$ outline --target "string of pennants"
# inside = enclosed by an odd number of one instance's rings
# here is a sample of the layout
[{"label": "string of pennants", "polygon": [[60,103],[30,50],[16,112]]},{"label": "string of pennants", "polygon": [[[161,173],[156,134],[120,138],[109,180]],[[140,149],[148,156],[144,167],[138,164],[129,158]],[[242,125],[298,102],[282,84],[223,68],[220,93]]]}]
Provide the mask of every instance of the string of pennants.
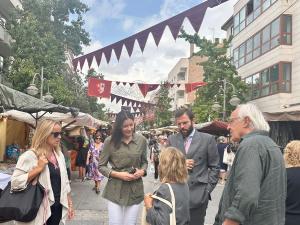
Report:
[{"label": "string of pennants", "polygon": [[81,70],[87,60],[89,69],[91,66],[94,59],[99,67],[103,56],[106,58],[106,62],[109,63],[111,59],[112,53],[114,52],[117,59],[119,61],[123,48],[125,47],[130,58],[131,57],[136,40],[142,52],[143,52],[150,34],[152,34],[154,40],[156,45],[158,46],[166,27],[169,27],[171,34],[176,41],[185,18],[189,20],[193,28],[196,33],[198,32],[201,26],[204,16],[206,12],[207,8],[212,8],[217,6],[227,1],[228,0],[208,0],[198,5],[179,14],[168,19],[148,28],[129,37],[107,46],[82,56],[73,59],[73,65],[76,70],[79,63]]},{"label": "string of pennants", "polygon": [[[175,83],[153,84],[140,83],[128,82],[115,81],[103,80],[98,78],[92,77],[90,77],[88,81],[88,96],[91,96],[105,98],[109,98],[112,96],[111,91],[112,82],[114,82],[118,85],[122,84],[124,86],[128,84],[132,87],[134,84],[138,85],[139,89],[144,97],[148,94],[147,93],[155,90],[160,86],[162,86],[166,88],[173,88],[175,85],[178,89],[181,85],[185,85],[185,92],[187,93],[191,92],[195,90],[199,87],[204,86],[208,83],[204,82],[199,82],[187,83],[183,84],[179,83],[175,84]],[[120,99],[115,97],[113,97],[117,99],[117,103]],[[125,101],[127,100],[122,99],[120,100]]]}]

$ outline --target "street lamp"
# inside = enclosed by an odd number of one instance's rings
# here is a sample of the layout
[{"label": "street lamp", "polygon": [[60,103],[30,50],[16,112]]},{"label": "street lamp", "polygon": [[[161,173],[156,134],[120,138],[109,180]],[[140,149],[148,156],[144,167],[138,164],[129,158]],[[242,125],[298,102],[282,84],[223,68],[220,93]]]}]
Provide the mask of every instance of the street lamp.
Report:
[{"label": "street lamp", "polygon": [[30,85],[26,89],[26,91],[29,95],[34,96],[38,94],[39,90],[36,86],[35,84],[35,80],[36,76],[39,76],[41,81],[40,92],[40,98],[41,100],[45,100],[47,102],[52,102],[54,98],[53,97],[49,91],[49,83],[48,86],[48,90],[45,96],[43,96],[43,90],[44,80],[46,80],[43,76],[43,68],[42,66],[41,73],[41,74],[38,73],[34,74],[33,79]]},{"label": "street lamp", "polygon": [[[232,97],[229,101],[230,105],[235,106],[236,106],[240,103],[240,99],[238,98],[236,94],[236,90],[233,84],[229,82],[225,79],[221,80],[222,84],[223,82],[223,87],[220,87],[220,88],[223,92],[223,121],[225,120],[226,116],[226,98],[227,84],[231,85],[232,89],[233,89],[233,93]],[[216,100],[212,106],[212,110],[216,111],[218,113],[221,108],[221,106]]]}]

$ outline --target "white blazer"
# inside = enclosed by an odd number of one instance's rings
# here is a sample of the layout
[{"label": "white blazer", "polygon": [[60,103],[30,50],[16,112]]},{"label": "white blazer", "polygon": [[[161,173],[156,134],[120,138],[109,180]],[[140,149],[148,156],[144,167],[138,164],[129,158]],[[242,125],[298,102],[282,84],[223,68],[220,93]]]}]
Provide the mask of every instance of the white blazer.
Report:
[{"label": "white blazer", "polygon": [[[42,203],[39,209],[36,217],[33,221],[26,223],[20,222],[16,222],[16,224],[20,225],[24,224],[29,225],[40,225],[44,224],[51,215],[51,211],[50,206],[54,204],[54,196],[51,184],[50,178],[50,174],[48,166],[45,166],[44,170],[40,174],[39,179],[39,183],[46,189],[46,194]],[[27,185],[29,171],[36,167],[38,161],[36,156],[33,151],[28,150],[22,154],[18,160],[16,167],[11,178],[11,185],[12,189],[25,189]],[[66,169],[65,160],[63,155],[61,151],[57,152],[54,152],[57,159],[60,170],[61,176],[61,191],[60,202],[63,206],[62,215],[62,221],[65,225],[65,222],[67,217],[68,207],[68,201],[67,196],[71,191]]]}]

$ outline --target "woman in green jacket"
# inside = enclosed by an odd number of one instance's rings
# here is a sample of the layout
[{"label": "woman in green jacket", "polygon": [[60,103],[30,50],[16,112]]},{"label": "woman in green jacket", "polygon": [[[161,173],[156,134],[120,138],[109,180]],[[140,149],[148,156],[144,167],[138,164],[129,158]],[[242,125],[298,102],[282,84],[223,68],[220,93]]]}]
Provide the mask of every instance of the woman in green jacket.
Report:
[{"label": "woman in green jacket", "polygon": [[[144,196],[142,177],[146,175],[147,165],[147,141],[143,136],[135,133],[134,117],[129,111],[122,111],[117,114],[116,119],[112,133],[112,135],[105,140],[103,149],[100,155],[99,164],[99,169],[101,173],[109,179],[102,196],[108,200],[109,225],[135,225],[137,220],[140,204],[143,200]],[[111,166],[111,168],[108,167],[108,162]]]}]

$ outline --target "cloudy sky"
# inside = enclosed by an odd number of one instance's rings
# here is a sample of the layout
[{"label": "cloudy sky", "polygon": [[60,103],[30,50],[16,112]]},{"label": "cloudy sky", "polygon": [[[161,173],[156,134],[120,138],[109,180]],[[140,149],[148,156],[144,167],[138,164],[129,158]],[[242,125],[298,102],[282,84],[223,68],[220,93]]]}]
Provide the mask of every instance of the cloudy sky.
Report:
[{"label": "cloudy sky", "polygon": [[[193,0],[81,0],[89,6],[90,10],[85,16],[85,28],[90,33],[91,39],[91,45],[83,47],[85,54],[123,39],[147,28],[201,3],[201,1]],[[92,67],[103,74],[107,80],[130,81],[135,81],[147,83],[158,83],[166,79],[170,70],[175,66],[179,59],[189,56],[189,44],[181,39],[174,40],[168,28],[165,31],[158,47],[155,44],[151,35],[150,35],[143,53],[140,50],[136,42],[131,58],[128,57],[127,52],[124,47],[119,63],[113,54],[109,65],[103,59],[99,67],[93,62]],[[205,36],[211,39],[214,37],[224,38],[226,34],[220,28],[233,13],[233,6],[236,0],[229,0],[229,1],[217,7],[207,10],[205,17],[199,32],[199,36]],[[144,100],[136,87],[119,87],[113,86],[112,91],[113,93],[139,100]],[[100,100],[104,102],[111,111],[118,111],[121,105],[111,104],[108,101]],[[185,30],[193,33],[191,26],[186,19],[183,24]],[[87,72],[87,65],[84,65],[83,72]]]}]

